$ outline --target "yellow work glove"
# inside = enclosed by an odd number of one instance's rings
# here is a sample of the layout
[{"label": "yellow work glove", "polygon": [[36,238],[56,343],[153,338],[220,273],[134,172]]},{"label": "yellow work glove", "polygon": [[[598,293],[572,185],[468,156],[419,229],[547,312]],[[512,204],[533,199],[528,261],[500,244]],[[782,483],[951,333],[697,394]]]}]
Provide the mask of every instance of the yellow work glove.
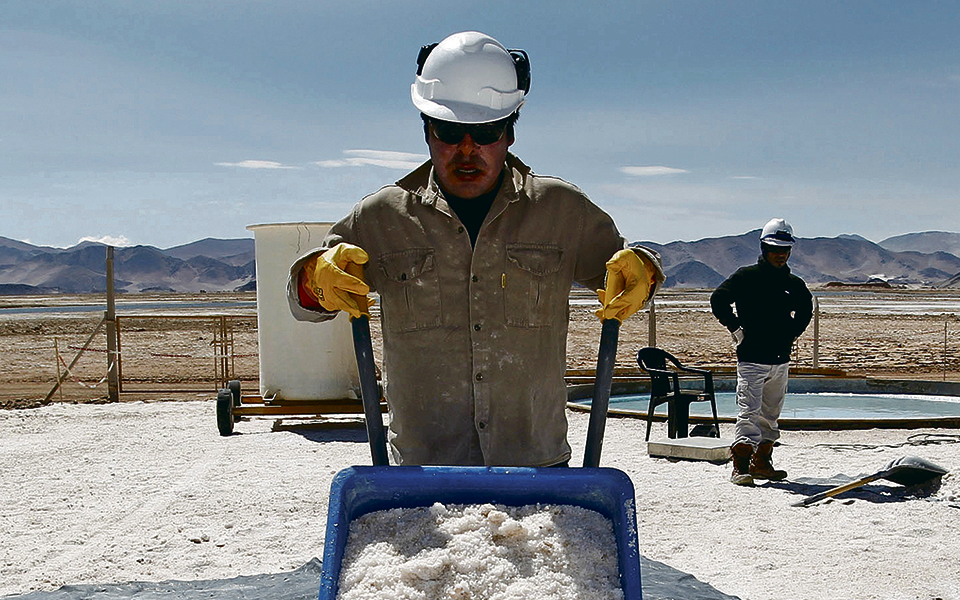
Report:
[{"label": "yellow work glove", "polygon": [[602,307],[594,313],[602,320],[615,319],[622,323],[627,318],[642,308],[649,296],[655,282],[652,269],[631,249],[622,249],[615,253],[606,263],[607,273],[604,290],[596,290]]},{"label": "yellow work glove", "polygon": [[346,243],[340,243],[304,263],[303,268],[306,286],[325,310],[332,312],[344,310],[354,319],[362,315],[369,315],[369,303],[366,295],[370,290],[368,285],[362,280],[363,270],[362,265],[369,261],[368,254],[362,248]]}]

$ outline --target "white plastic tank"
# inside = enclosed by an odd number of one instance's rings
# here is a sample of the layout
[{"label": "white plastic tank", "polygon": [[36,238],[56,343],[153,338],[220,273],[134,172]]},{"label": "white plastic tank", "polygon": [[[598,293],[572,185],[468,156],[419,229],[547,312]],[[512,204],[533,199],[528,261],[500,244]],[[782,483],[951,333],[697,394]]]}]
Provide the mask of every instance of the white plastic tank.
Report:
[{"label": "white plastic tank", "polygon": [[299,222],[249,225],[246,229],[254,231],[256,270],[260,381],[260,393],[265,399],[310,400],[356,398],[359,385],[356,359],[353,347],[351,326],[346,314],[341,314],[329,322],[315,323],[297,321],[290,312],[286,292],[286,284],[290,266],[298,258],[320,244],[333,223]]}]

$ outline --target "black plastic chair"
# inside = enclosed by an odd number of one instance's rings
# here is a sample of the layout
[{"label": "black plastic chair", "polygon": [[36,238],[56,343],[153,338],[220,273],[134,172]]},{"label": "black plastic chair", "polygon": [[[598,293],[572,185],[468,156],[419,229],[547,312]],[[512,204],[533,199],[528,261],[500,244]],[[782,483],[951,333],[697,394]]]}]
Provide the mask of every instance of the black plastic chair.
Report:
[{"label": "black plastic chair", "polygon": [[[710,401],[718,438],[720,429],[715,397],[712,372],[708,370],[683,366],[674,356],[662,349],[655,347],[645,347],[638,351],[637,359],[641,368],[648,373],[651,379],[651,394],[647,414],[646,442],[649,440],[654,411],[656,407],[664,404],[668,404],[668,438],[679,438],[688,437],[689,407],[691,403],[701,401]],[[703,390],[681,390],[679,375],[683,373],[688,373],[703,376]]]}]

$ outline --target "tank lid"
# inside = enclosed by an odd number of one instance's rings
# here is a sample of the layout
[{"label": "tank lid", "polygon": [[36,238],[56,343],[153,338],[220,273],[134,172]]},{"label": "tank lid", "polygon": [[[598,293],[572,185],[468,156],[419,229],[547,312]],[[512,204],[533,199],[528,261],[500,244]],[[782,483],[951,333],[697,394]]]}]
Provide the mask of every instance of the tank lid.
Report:
[{"label": "tank lid", "polygon": [[261,224],[253,224],[246,226],[246,229],[253,231],[260,228],[267,228],[286,227],[313,226],[332,226],[334,222],[302,222],[263,223]]}]

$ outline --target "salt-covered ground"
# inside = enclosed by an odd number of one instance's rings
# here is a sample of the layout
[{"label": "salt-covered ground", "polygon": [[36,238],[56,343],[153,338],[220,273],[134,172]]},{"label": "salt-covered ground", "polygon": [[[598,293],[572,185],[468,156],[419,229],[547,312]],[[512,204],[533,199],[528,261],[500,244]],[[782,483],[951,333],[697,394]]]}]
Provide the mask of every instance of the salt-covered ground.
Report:
[{"label": "salt-covered ground", "polygon": [[[55,589],[67,584],[219,578],[290,571],[322,555],[329,486],[334,473],[350,465],[371,463],[362,427],[346,424],[298,427],[295,421],[264,419],[237,423],[238,435],[222,439],[217,433],[212,400],[94,405],[55,404],[35,409],[0,411],[0,596]],[[729,465],[650,458],[646,453],[642,420],[608,419],[601,464],[626,471],[636,488],[641,553],[744,600],[787,599],[960,599],[960,448],[955,431],[908,431],[784,432],[774,460],[791,473],[789,481],[744,489],[728,483]],[[920,498],[903,495],[901,486],[882,481],[805,509],[790,504],[828,486],[809,484],[842,473],[854,477],[875,472],[902,455],[916,455],[951,470],[937,491]],[[570,412],[574,465],[581,462],[588,415]],[[658,424],[654,437],[665,434]]]}]

